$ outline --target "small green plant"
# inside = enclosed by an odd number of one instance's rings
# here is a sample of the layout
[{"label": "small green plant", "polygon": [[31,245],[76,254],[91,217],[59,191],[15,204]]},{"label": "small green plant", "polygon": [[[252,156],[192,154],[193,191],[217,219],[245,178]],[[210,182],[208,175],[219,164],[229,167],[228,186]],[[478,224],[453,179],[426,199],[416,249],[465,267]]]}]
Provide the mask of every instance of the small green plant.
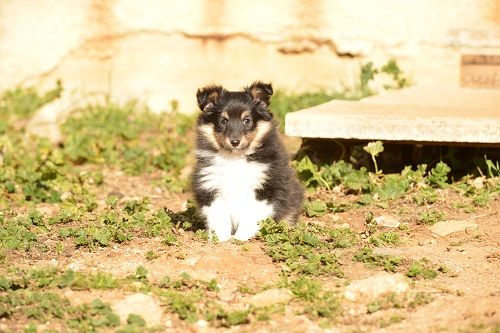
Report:
[{"label": "small green plant", "polygon": [[364,263],[368,267],[372,268],[373,267],[383,267],[385,271],[392,272],[396,272],[398,266],[401,264],[402,260],[400,257],[383,255],[375,254],[372,249],[368,247],[364,247],[364,248],[357,252],[354,256],[355,261]]},{"label": "small green plant", "polygon": [[397,245],[399,242],[399,235],[395,232],[389,231],[391,232],[383,232],[379,234],[374,235],[370,238],[370,242],[377,247],[387,245]]},{"label": "small green plant", "polygon": [[277,262],[284,262],[290,271],[300,274],[313,275],[322,275],[326,274],[338,276],[342,276],[337,257],[331,253],[332,244],[318,237],[318,231],[326,235],[329,232],[325,229],[317,229],[315,234],[313,227],[301,223],[294,227],[291,227],[284,222],[277,223],[269,219],[261,223],[260,238],[265,242],[267,253]]},{"label": "small green plant", "polygon": [[149,261],[151,261],[159,257],[158,256],[158,255],[152,251],[150,250],[148,251],[147,251],[146,255],[146,259]]},{"label": "small green plant", "polygon": [[429,183],[432,185],[439,186],[437,187],[443,188],[447,186],[448,176],[447,176],[451,169],[447,164],[443,162],[438,162],[434,168],[432,168],[428,177]]},{"label": "small green plant", "polygon": [[332,229],[328,231],[328,241],[332,247],[337,248],[349,248],[353,246],[358,243],[358,237],[356,233],[349,228],[343,227]]},{"label": "small green plant", "polygon": [[371,142],[369,143],[365,146],[363,148],[366,152],[370,154],[371,157],[374,164],[375,169],[375,173],[378,174],[382,171],[378,169],[378,165],[376,159],[377,156],[384,151],[383,143],[380,141],[374,141],[376,142]]},{"label": "small green plant", "polygon": [[426,259],[424,257],[424,259],[413,261],[410,266],[406,275],[411,278],[416,278],[433,279],[437,277],[437,271],[432,268],[430,262]]},{"label": "small green plant", "polygon": [[318,217],[323,215],[327,212],[328,208],[326,203],[320,200],[313,200],[315,201],[310,201],[305,203],[304,208],[307,216],[310,217]]},{"label": "small green plant", "polygon": [[446,215],[445,213],[440,211],[434,210],[429,210],[421,213],[417,222],[419,224],[433,225],[434,224],[445,219]]}]

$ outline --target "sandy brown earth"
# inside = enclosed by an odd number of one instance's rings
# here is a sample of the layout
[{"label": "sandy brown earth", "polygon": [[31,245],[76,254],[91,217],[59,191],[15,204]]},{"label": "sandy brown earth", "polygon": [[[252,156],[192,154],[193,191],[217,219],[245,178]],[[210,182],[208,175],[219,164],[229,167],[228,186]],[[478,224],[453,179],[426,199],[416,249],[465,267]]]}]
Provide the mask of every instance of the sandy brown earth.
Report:
[{"label": "sandy brown earth", "polygon": [[[336,214],[328,214],[319,218],[302,217],[306,222],[333,225],[346,225],[360,233],[364,230],[365,213],[371,210],[375,216],[392,215],[410,227],[399,232],[401,239],[400,245],[377,248],[378,252],[410,259],[426,258],[436,266],[445,265],[450,271],[430,280],[409,280],[411,292],[424,291],[432,296],[432,302],[409,309],[390,308],[370,314],[366,311],[367,302],[342,302],[343,312],[327,325],[322,321],[299,314],[294,306],[287,307],[284,314],[274,314],[269,321],[254,322],[250,324],[218,329],[183,322],[175,314],[164,311],[165,331],[171,332],[224,330],[248,332],[310,332],[326,330],[332,332],[500,332],[500,199],[496,198],[485,208],[478,208],[471,214],[453,208],[449,203],[460,199],[457,194],[444,191],[441,196],[446,199],[433,205],[419,207],[407,200],[392,201],[388,208],[366,207]],[[51,265],[59,268],[85,272],[104,271],[123,277],[134,273],[139,264],[148,269],[150,281],[158,281],[167,276],[177,276],[185,271],[196,279],[207,280],[215,278],[219,284],[218,301],[230,308],[245,308],[251,296],[239,291],[240,286],[271,286],[279,280],[283,264],[273,262],[266,252],[262,241],[254,239],[246,243],[227,242],[216,244],[201,240],[189,231],[177,230],[178,246],[165,246],[159,238],[135,238],[128,242],[95,249],[79,248],[67,240],[63,251],[58,254],[51,252],[14,252],[7,255],[6,262],[17,267],[34,267]],[[175,212],[184,209],[190,194],[168,194],[152,184],[151,179],[126,177],[119,172],[105,174],[106,183],[97,198],[102,201],[111,192],[134,193],[130,198],[150,197],[152,207],[167,207]],[[355,249],[336,249],[345,278],[319,277],[324,285],[341,293],[349,281],[367,278],[383,270],[379,268],[368,268],[363,264],[352,260]],[[448,220],[471,220],[477,224],[477,228],[463,230],[443,237],[432,233],[428,226],[415,224],[418,213],[431,208],[444,211]],[[119,289],[107,290],[78,291],[66,290],[62,292],[76,304],[98,298],[113,304],[131,291]],[[23,324],[0,319],[0,330],[23,327]],[[322,193],[321,197],[330,200],[347,199],[341,193]],[[401,321],[387,325],[382,323],[394,314],[398,314]],[[45,204],[38,207],[49,215],[55,207]],[[147,251],[153,251],[159,256],[153,260],[146,260]],[[46,236],[46,245],[53,246],[54,239]]]},{"label": "sandy brown earth", "polygon": [[[409,229],[401,232],[402,240],[401,245],[377,249],[381,252],[410,259],[426,258],[434,264],[447,266],[452,273],[438,275],[437,279],[413,281],[410,288],[414,291],[424,291],[431,294],[433,299],[430,303],[411,309],[386,309],[368,315],[365,302],[343,302],[343,313],[336,318],[329,331],[352,332],[361,331],[402,332],[498,332],[500,323],[499,305],[500,301],[500,200],[496,199],[487,207],[468,214],[454,210],[445,202],[433,206],[445,210],[448,219],[470,219],[479,225],[477,229],[460,231],[444,237],[432,233],[428,227],[413,223],[418,212],[430,207],[417,207],[408,202],[401,201],[392,203],[389,208],[371,208],[355,209],[341,214],[328,214],[317,219],[303,217],[308,223],[347,224],[354,230],[363,232],[365,212],[371,210],[375,215],[392,214],[410,225]],[[149,278],[154,281],[166,276],[176,276],[185,271],[195,278],[204,280],[217,279],[220,289],[217,299],[232,308],[245,307],[249,296],[237,291],[240,285],[250,286],[272,284],[279,280],[282,265],[274,262],[265,252],[262,241],[254,240],[244,244],[228,242],[217,244],[201,241],[195,238],[192,232],[178,231],[179,246],[164,246],[160,239],[135,238],[131,241],[93,250],[68,245],[63,253],[58,255],[47,253],[20,253],[9,255],[17,267],[30,267],[52,265],[64,269],[70,268],[76,271],[105,271],[121,277],[133,274],[138,265],[143,265],[149,272]],[[283,331],[296,332],[319,331],[321,322],[294,313],[294,309],[287,309],[284,314],[273,316],[270,321],[232,327],[230,331]],[[341,290],[349,281],[368,277],[381,270],[366,268],[363,264],[352,261],[352,249],[341,249],[336,252],[340,257],[345,279],[321,277],[325,284]],[[189,194],[166,197],[157,188],[147,187],[143,181],[130,180],[120,189],[127,191],[126,185],[138,189],[137,196],[151,196],[153,205],[164,205],[176,210],[182,209]],[[65,291],[64,295],[76,303],[89,301],[97,297],[112,303],[128,293],[124,290],[116,289],[109,291]],[[165,331],[209,331],[216,330],[186,324],[170,313],[164,313],[166,324]],[[397,312],[403,321],[384,327],[379,323]],[[150,261],[146,260],[146,252],[152,249],[159,257]],[[9,323],[2,320],[4,327],[13,327]],[[109,192],[117,190],[109,183]],[[41,205],[47,212],[51,207]]]}]

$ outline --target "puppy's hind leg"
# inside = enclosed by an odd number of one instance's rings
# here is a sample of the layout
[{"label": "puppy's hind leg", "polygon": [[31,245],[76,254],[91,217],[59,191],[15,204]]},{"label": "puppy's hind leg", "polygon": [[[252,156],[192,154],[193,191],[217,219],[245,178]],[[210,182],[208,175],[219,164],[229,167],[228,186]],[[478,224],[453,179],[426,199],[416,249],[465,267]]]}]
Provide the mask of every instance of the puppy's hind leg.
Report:
[{"label": "puppy's hind leg", "polygon": [[215,233],[215,234],[220,242],[226,241],[231,238],[232,226],[231,218],[229,213],[223,202],[219,199],[215,199],[210,206],[206,206],[201,209],[202,213],[205,217],[209,234]]}]

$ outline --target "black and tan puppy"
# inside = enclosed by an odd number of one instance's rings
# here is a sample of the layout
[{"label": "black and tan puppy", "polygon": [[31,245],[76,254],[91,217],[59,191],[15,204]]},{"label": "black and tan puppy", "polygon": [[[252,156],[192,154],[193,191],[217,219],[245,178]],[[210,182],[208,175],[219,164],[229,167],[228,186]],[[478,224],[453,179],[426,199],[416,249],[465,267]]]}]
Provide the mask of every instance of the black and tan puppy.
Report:
[{"label": "black and tan puppy", "polygon": [[193,190],[200,212],[205,218],[208,231],[215,234],[221,242],[227,240],[233,235],[237,240],[247,240],[255,235],[259,230],[259,222],[269,217],[277,221],[285,220],[292,224],[296,223],[301,210],[303,195],[303,189],[297,179],[295,172],[289,165],[288,155],[278,135],[277,125],[269,108],[270,98],[273,92],[272,85],[256,82],[242,91],[228,91],[220,86],[210,86],[197,90],[197,100],[201,111],[197,123],[196,165],[192,182]]}]

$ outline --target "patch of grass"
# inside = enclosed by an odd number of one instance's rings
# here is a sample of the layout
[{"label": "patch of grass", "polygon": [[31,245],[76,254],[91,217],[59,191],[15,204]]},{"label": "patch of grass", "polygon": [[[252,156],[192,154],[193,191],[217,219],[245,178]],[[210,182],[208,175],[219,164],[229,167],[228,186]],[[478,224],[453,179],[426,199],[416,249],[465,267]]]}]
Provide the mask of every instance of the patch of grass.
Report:
[{"label": "patch of grass", "polygon": [[412,299],[408,305],[409,308],[413,309],[419,306],[427,304],[433,301],[433,299],[434,299],[430,293],[422,292],[417,292],[413,300]]},{"label": "patch of grass", "polygon": [[399,236],[396,232],[390,231],[388,232],[384,232],[371,236],[369,240],[374,245],[378,247],[380,246],[391,245],[395,245],[399,244],[400,240],[399,241]]},{"label": "patch of grass", "polygon": [[154,252],[150,250],[148,251],[147,251],[146,255],[146,259],[149,261],[151,261],[158,258],[158,255]]},{"label": "patch of grass", "polygon": [[216,281],[212,280],[208,282],[194,279],[186,273],[183,273],[179,279],[173,280],[167,277],[159,284],[159,288],[156,293],[172,312],[176,313],[180,319],[193,323],[201,317],[205,317],[206,314],[213,305],[209,295],[215,296],[214,292],[218,291],[218,286]]},{"label": "patch of grass", "polygon": [[339,227],[341,228],[337,228],[328,230],[328,243],[330,243],[333,248],[350,248],[358,243],[358,236],[354,231],[349,228]]},{"label": "patch of grass", "polygon": [[188,128],[193,122],[190,118],[177,114],[157,115],[147,110],[139,110],[138,104],[130,103],[123,106],[111,104],[102,106],[100,105],[89,107],[79,114],[68,119],[61,127],[64,138],[64,154],[75,163],[92,162],[118,166],[127,173],[136,175],[156,169],[180,171],[186,161],[185,157],[189,149],[185,135]]},{"label": "patch of grass", "polygon": [[7,218],[0,214],[0,249],[15,250],[21,249],[28,250],[37,244],[37,232],[40,232],[44,231],[43,224],[43,219],[37,211],[33,211],[27,215],[13,218]]},{"label": "patch of grass", "polygon": [[112,312],[111,308],[100,300],[96,299],[89,304],[85,303],[78,306],[72,306],[67,298],[62,297],[55,293],[43,291],[33,291],[26,289],[20,289],[16,290],[11,290],[4,294],[0,295],[0,317],[9,318],[14,317],[19,318],[19,316],[35,320],[39,322],[44,322],[55,319],[60,320],[70,328],[78,331],[91,332],[101,329],[115,327],[119,326],[119,319],[117,315]]},{"label": "patch of grass", "polygon": [[288,271],[299,274],[314,275],[331,275],[341,277],[343,274],[340,269],[337,257],[329,250],[335,247],[322,237],[327,237],[327,233],[326,229],[316,229],[311,225],[306,225],[301,223],[296,226],[291,227],[284,222],[277,223],[269,219],[261,223],[260,238],[266,243],[266,252],[272,257],[275,262],[282,262],[286,264]]},{"label": "patch of grass", "polygon": [[53,288],[67,288],[75,290],[106,289],[112,289],[119,287],[119,281],[109,274],[104,272],[89,273],[85,274],[80,272],[76,272],[72,270],[60,271],[54,268],[36,268],[24,271],[16,271],[16,275],[12,277],[0,277],[0,290],[34,289]]},{"label": "patch of grass", "polygon": [[415,203],[420,206],[425,205],[432,204],[436,202],[438,198],[436,192],[433,188],[429,187],[422,187],[414,194],[412,198]]},{"label": "patch of grass", "polygon": [[302,276],[290,281],[286,279],[281,283],[283,288],[284,287],[290,288],[295,297],[303,303],[303,313],[304,313],[313,318],[332,318],[338,315],[342,312],[340,297],[335,293],[327,290],[323,290],[322,284],[318,281],[307,277]]},{"label": "patch of grass", "polygon": [[409,292],[403,294],[391,293],[374,300],[367,305],[367,313],[370,314],[381,310],[385,310],[393,308],[396,309],[415,309],[416,307],[424,305],[429,303],[434,299],[430,293],[422,292]]},{"label": "patch of grass", "polygon": [[61,82],[57,81],[55,87],[43,94],[41,94],[33,87],[24,88],[20,87],[10,90],[5,91],[0,98],[0,135],[6,130],[6,126],[12,121],[12,118],[19,118],[21,119],[30,117],[42,106],[60,97],[63,90]]},{"label": "patch of grass", "polygon": [[424,259],[413,261],[411,264],[407,273],[406,274],[408,277],[417,279],[421,278],[426,279],[432,279],[436,278],[438,273],[437,271],[433,269],[431,264],[427,259],[423,258]]},{"label": "patch of grass", "polygon": [[326,203],[320,200],[316,200],[312,201],[309,201],[304,204],[304,208],[305,212],[308,217],[317,217],[322,216],[327,212],[328,208]]},{"label": "patch of grass", "polygon": [[447,215],[443,212],[435,210],[429,210],[421,213],[417,222],[417,224],[421,224],[432,225],[445,219]]},{"label": "patch of grass", "polygon": [[396,272],[397,268],[402,262],[402,258],[394,256],[381,255],[373,253],[373,249],[368,247],[364,247],[364,248],[357,252],[354,256],[355,261],[364,263],[368,267],[372,268],[373,267],[383,267],[385,271],[392,272]]}]

